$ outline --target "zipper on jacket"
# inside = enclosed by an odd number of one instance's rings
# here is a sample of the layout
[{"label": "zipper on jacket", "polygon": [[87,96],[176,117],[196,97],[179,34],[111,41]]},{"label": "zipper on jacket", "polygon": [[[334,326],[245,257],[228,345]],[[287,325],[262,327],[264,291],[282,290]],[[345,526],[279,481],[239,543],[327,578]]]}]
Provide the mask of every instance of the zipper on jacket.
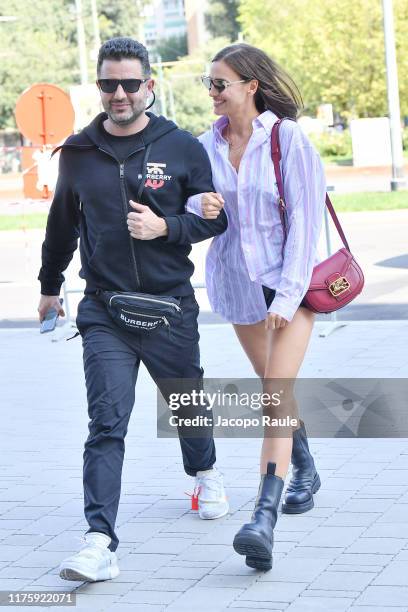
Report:
[{"label": "zipper on jacket", "polygon": [[125,297],[128,299],[142,300],[164,304],[174,307],[178,312],[181,312],[181,308],[178,305],[168,301],[159,299],[141,296],[136,296],[120,294],[116,294],[110,297],[109,304],[111,307],[112,300],[117,297],[121,298]]},{"label": "zipper on jacket", "polygon": [[[127,217],[129,210],[126,193],[125,183],[124,176],[124,164],[125,160],[121,162],[113,155],[111,153],[100,147],[99,148],[100,151],[108,155],[116,161],[119,165],[119,169],[120,187],[125,217],[125,222],[127,222]],[[142,286],[134,250],[135,245],[133,240],[129,233],[129,239],[131,254],[131,258],[135,275],[136,284],[136,288],[140,290]],[[144,149],[146,147],[142,147],[137,149],[128,155],[126,159],[138,152]]]},{"label": "zipper on jacket", "polygon": [[[119,164],[119,168],[120,184],[125,215],[127,220],[128,209],[128,205],[125,185],[124,176],[124,161]],[[142,287],[139,274],[135,252],[134,247],[135,249],[134,241],[129,232],[129,237],[131,253],[134,270],[135,274],[137,289],[141,290]]]}]

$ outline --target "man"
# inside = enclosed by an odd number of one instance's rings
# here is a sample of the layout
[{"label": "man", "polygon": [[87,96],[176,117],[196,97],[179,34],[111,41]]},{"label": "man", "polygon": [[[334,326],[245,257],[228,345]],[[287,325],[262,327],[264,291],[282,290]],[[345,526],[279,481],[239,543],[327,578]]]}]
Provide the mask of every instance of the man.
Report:
[{"label": "man", "polygon": [[[228,227],[225,213],[210,221],[184,211],[187,197],[213,191],[210,163],[203,147],[196,139],[170,121],[145,112],[148,99],[154,94],[148,55],[144,46],[129,38],[116,38],[106,42],[98,53],[97,82],[104,111],[79,134],[69,137],[61,148],[59,177],[48,220],[39,278],[41,282],[40,321],[52,306],[64,315],[58,299],[64,271],[70,262],[80,235],[81,275],[86,281],[85,295],[78,308],[77,327],[83,339],[84,365],[88,401],[89,435],[85,444],[83,477],[85,514],[89,527],[82,550],[60,564],[60,577],[70,580],[103,580],[115,577],[119,572],[115,551],[119,543],[114,528],[119,503],[121,474],[124,455],[124,440],[133,404],[138,367],[142,360],[154,379],[202,379],[203,371],[200,366],[197,323],[198,307],[190,281],[194,267],[188,256],[194,243],[221,233]],[[177,299],[183,314],[182,321],[172,326],[170,334],[164,326],[151,331],[122,329],[115,324],[100,296],[100,290],[160,295]],[[222,477],[215,467],[215,449],[212,433],[204,437],[188,438],[179,435],[184,467],[187,474],[195,476],[200,518],[213,520],[229,512]]]}]

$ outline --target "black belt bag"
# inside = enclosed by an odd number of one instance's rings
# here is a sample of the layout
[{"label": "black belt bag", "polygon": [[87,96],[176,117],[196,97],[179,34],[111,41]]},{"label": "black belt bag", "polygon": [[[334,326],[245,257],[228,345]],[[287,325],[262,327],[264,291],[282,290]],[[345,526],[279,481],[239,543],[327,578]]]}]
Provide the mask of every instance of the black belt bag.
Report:
[{"label": "black belt bag", "polygon": [[180,300],[176,298],[168,296],[159,296],[141,293],[125,292],[117,292],[98,290],[97,295],[104,302],[111,317],[116,324],[127,331],[134,331],[151,332],[161,327],[165,326],[169,332],[171,326],[179,324],[182,319],[182,310],[180,306]]}]

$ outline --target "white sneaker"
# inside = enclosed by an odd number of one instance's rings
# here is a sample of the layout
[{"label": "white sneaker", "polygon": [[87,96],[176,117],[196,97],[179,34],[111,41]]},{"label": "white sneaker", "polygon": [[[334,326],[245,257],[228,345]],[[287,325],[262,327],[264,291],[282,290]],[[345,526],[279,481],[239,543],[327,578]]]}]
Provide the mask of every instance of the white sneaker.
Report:
[{"label": "white sneaker", "polygon": [[196,475],[196,480],[194,494],[198,499],[198,510],[200,518],[206,520],[221,518],[229,512],[229,506],[224,487],[222,474],[215,468],[204,471],[198,471]]},{"label": "white sneaker", "polygon": [[91,532],[84,535],[85,546],[78,553],[62,561],[59,573],[60,577],[66,580],[95,582],[114,578],[119,575],[119,569],[116,554],[107,548],[111,541],[110,537],[102,533],[95,532]]}]

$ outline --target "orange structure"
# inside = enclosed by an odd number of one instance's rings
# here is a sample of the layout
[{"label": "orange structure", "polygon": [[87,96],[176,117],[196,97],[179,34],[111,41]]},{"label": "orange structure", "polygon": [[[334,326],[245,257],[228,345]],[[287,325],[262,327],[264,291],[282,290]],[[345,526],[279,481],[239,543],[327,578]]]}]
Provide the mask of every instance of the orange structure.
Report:
[{"label": "orange structure", "polygon": [[15,112],[16,123],[20,131],[33,145],[28,147],[23,147],[22,162],[24,186],[24,196],[28,198],[48,198],[55,182],[55,166],[49,161],[51,149],[72,133],[74,124],[75,114],[69,96],[60,88],[54,85],[44,83],[40,83],[32,86],[22,93],[17,102]]}]

